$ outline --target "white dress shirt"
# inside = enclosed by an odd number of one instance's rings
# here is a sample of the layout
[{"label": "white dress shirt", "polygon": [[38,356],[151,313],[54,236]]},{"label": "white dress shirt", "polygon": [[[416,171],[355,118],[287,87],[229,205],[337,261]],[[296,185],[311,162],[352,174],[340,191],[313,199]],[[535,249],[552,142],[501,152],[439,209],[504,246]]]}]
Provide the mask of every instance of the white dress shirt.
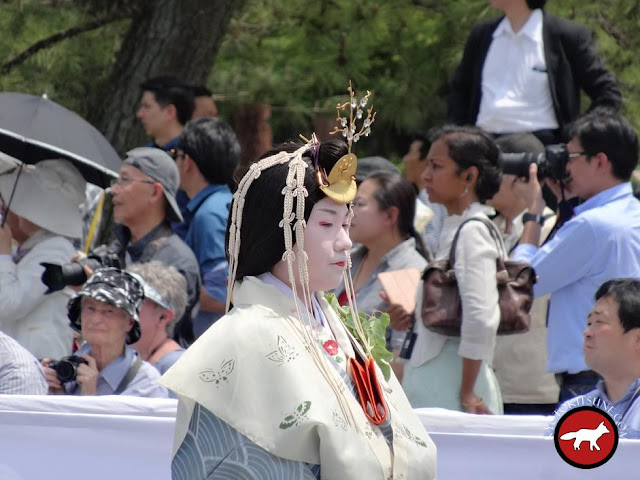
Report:
[{"label": "white dress shirt", "polygon": [[541,10],[536,9],[531,14],[527,21],[518,32],[514,32],[508,18],[504,18],[493,33],[493,39],[489,48],[482,72],[482,92],[480,106],[476,124],[485,130],[494,133],[528,132],[546,129],[557,129],[558,125],[550,92],[542,31],[543,27],[543,15]]}]

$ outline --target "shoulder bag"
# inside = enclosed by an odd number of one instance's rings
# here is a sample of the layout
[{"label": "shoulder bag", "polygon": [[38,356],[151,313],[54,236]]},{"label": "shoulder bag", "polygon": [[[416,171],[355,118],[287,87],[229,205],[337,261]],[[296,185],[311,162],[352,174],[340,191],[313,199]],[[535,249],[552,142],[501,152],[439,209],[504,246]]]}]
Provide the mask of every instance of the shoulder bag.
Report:
[{"label": "shoulder bag", "polygon": [[[460,337],[462,317],[462,306],[454,269],[457,240],[464,225],[471,221],[480,221],[488,227],[498,248],[498,253],[502,251],[499,232],[489,219],[474,217],[463,222],[458,228],[451,246],[449,259],[434,261],[428,264],[422,275],[423,283],[423,297],[421,315],[423,323],[427,329],[446,336]],[[533,267],[527,262],[504,260],[501,253],[497,259],[496,282],[499,296],[500,322],[497,334],[502,335],[528,332],[531,322],[530,311],[533,301],[533,286],[537,280]]]}]

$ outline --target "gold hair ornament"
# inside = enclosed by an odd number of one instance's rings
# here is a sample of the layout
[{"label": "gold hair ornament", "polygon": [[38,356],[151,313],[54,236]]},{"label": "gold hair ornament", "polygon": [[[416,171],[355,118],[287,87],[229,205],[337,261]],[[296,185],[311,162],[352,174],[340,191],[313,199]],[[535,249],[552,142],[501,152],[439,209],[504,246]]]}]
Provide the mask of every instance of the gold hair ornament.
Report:
[{"label": "gold hair ornament", "polygon": [[[320,188],[326,196],[339,203],[346,204],[352,202],[356,195],[356,181],[357,157],[351,152],[353,144],[357,142],[362,136],[369,136],[372,124],[375,120],[375,113],[372,106],[366,110],[366,118],[364,114],[371,92],[369,91],[358,101],[350,81],[348,91],[350,96],[350,101],[337,105],[337,120],[340,126],[335,126],[331,134],[340,133],[346,140],[348,147],[348,154],[340,158],[333,167],[328,176],[320,167],[316,158],[313,159],[316,176]],[[364,117],[363,125],[358,129],[357,122]],[[318,144],[314,153],[317,157]],[[349,112],[349,116],[344,112],[347,108]]]}]

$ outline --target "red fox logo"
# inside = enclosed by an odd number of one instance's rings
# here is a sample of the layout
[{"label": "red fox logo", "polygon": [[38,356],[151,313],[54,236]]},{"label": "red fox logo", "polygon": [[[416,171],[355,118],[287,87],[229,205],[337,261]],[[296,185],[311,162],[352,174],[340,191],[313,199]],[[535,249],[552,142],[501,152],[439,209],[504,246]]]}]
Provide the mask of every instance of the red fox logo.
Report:
[{"label": "red fox logo", "polygon": [[590,449],[592,452],[595,447],[599,452],[600,448],[597,443],[598,440],[601,436],[610,432],[603,421],[594,429],[581,429],[575,432],[568,432],[560,437],[561,440],[571,440],[575,439],[574,444],[574,450],[580,450],[581,443],[588,440]]}]

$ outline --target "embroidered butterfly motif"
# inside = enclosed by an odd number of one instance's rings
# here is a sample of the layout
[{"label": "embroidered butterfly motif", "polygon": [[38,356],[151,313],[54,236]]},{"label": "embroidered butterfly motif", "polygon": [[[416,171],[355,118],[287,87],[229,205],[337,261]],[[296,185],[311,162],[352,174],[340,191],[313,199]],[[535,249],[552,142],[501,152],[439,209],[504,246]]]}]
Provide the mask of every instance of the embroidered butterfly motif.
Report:
[{"label": "embroidered butterfly motif", "polygon": [[348,430],[348,426],[346,421],[343,416],[338,413],[335,409],[332,413],[333,417],[334,426],[342,429],[346,432]]},{"label": "embroidered butterfly motif", "polygon": [[311,406],[311,401],[305,401],[297,406],[295,410],[292,414],[286,416],[280,424],[279,428],[284,430],[292,427],[300,425],[302,421],[307,419],[306,415],[309,410]]},{"label": "embroidered butterfly motif", "polygon": [[412,433],[403,423],[403,430],[406,438],[420,446],[421,446],[426,448],[427,446],[426,442]]},{"label": "embroidered butterfly motif", "polygon": [[286,341],[284,337],[278,335],[277,345],[278,343],[278,349],[268,354],[266,358],[274,362],[279,363],[279,367],[280,366],[288,362],[293,360],[298,357],[298,354],[292,346]]},{"label": "embroidered butterfly motif", "polygon": [[220,367],[217,371],[211,370],[204,370],[199,373],[199,378],[203,381],[209,383],[215,383],[216,387],[220,386],[223,382],[227,382],[230,375],[233,371],[235,364],[235,359],[225,361],[224,359]]},{"label": "embroidered butterfly motif", "polygon": [[371,440],[374,434],[374,431],[368,421],[365,427],[365,434],[369,440]]}]

